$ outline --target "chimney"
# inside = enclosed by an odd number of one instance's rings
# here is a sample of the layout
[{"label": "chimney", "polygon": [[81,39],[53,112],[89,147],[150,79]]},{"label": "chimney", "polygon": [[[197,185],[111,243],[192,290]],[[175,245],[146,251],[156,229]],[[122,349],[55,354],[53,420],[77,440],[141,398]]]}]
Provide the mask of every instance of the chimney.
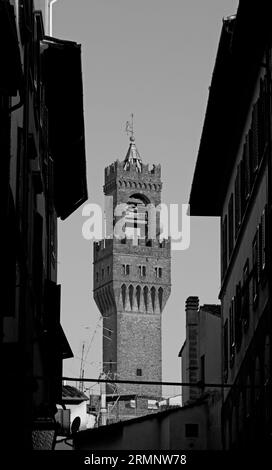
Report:
[{"label": "chimney", "polygon": [[199,298],[196,296],[192,296],[188,297],[185,304],[186,318],[186,327],[188,322],[190,324],[194,324],[198,323],[198,318],[199,302]]},{"label": "chimney", "polygon": [[[188,378],[189,382],[194,383],[198,382],[199,372],[199,298],[196,296],[191,296],[187,298],[185,306],[186,316],[186,341],[188,346],[187,353],[188,374],[189,374]],[[189,401],[193,401],[199,397],[199,389],[195,387],[189,387]]]}]

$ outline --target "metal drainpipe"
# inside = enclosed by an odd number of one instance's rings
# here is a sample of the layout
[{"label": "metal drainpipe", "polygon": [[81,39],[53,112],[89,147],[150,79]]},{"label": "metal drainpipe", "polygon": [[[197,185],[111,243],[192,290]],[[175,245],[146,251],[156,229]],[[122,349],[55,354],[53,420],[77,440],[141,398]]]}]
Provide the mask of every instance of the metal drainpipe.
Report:
[{"label": "metal drainpipe", "polygon": [[[23,251],[21,254],[22,260],[24,264],[23,270],[24,274],[23,285],[22,299],[20,307],[19,326],[19,346],[22,356],[23,369],[22,374],[22,379],[24,394],[25,396],[23,400],[25,404],[23,411],[23,440],[24,448],[31,449],[31,435],[30,431],[32,424],[32,404],[30,404],[29,392],[28,357],[28,338],[29,334],[27,324],[28,324],[30,311],[26,305],[27,299],[27,285],[29,281],[27,270],[28,263],[27,256],[28,224],[26,219],[23,223],[22,233],[20,234],[21,238],[21,246]],[[24,97],[23,122],[23,140],[24,144],[23,163],[23,180],[24,184],[23,203],[23,208],[25,219],[27,215],[28,199],[28,142],[29,110],[29,73],[30,53],[31,53],[29,41],[27,41],[25,45],[24,54],[24,74],[25,78]]]},{"label": "metal drainpipe", "polygon": [[53,17],[52,12],[52,8],[53,4],[57,2],[59,0],[49,0],[49,36],[53,37],[52,36],[52,34],[53,30],[52,32],[53,27],[52,23]]},{"label": "metal drainpipe", "polygon": [[[271,322],[272,300],[272,152],[272,110],[271,101],[272,97],[271,82],[271,46],[269,45],[266,52],[266,69],[268,89],[268,153],[267,167],[268,174],[267,187],[267,231],[268,237],[267,249],[268,257],[267,267],[268,277],[268,293],[269,297],[268,302],[268,311],[270,326],[271,331]],[[271,386],[271,362],[270,365],[270,383],[267,387]]]}]

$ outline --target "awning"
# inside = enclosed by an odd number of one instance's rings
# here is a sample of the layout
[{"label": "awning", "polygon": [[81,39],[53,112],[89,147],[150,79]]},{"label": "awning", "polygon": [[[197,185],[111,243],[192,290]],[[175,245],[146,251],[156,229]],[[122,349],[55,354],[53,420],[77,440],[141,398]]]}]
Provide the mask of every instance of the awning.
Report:
[{"label": "awning", "polygon": [[1,71],[0,78],[0,93],[7,94],[10,96],[16,96],[18,91],[21,89],[23,76],[22,69],[16,24],[15,22],[14,7],[5,1],[1,1],[0,4],[0,67]]},{"label": "awning", "polygon": [[54,162],[54,197],[57,214],[61,219],[65,219],[79,207],[88,197],[87,191],[85,147],[83,101],[83,92],[81,62],[81,46],[74,42],[68,41],[63,41],[53,38],[46,37],[43,41],[42,66],[42,79],[45,85],[45,97],[48,110],[49,146]]},{"label": "awning", "polygon": [[62,359],[66,359],[73,358],[74,356],[72,350],[65,334],[61,325],[59,323],[57,330],[57,337],[59,344],[60,351],[62,355]]}]

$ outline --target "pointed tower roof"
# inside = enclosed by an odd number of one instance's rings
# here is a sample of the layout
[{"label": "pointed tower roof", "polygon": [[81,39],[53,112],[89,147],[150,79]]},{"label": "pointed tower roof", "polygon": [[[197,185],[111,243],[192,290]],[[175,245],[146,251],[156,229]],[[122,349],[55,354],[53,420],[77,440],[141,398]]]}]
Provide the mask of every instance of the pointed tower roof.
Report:
[{"label": "pointed tower roof", "polygon": [[135,143],[135,139],[134,136],[131,136],[130,139],[130,143],[129,148],[124,161],[126,162],[133,163],[142,163],[142,160]]}]

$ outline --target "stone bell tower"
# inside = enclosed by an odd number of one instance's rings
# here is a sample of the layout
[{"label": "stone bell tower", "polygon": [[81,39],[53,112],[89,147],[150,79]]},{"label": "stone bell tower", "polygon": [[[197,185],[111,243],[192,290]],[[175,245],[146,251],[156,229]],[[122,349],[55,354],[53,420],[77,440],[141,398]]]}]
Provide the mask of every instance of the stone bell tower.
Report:
[{"label": "stone bell tower", "polygon": [[[171,256],[169,239],[161,240],[159,214],[152,215],[156,228],[154,236],[149,238],[150,215],[148,205],[158,206],[161,201],[161,165],[153,165],[152,169],[143,163],[136,146],[133,131],[128,150],[124,161],[116,161],[105,169],[104,194],[113,198],[113,213],[119,204],[124,204],[125,210],[123,214],[125,238],[119,239],[115,237],[94,243],[94,299],[103,317],[103,369],[108,377],[126,380],[161,382],[162,378],[161,316],[171,290]],[[162,394],[161,385],[116,384],[115,391],[117,390],[120,397],[141,397],[159,400]],[[106,394],[112,394],[113,387],[109,383]],[[119,217],[114,216],[114,224]]]}]

